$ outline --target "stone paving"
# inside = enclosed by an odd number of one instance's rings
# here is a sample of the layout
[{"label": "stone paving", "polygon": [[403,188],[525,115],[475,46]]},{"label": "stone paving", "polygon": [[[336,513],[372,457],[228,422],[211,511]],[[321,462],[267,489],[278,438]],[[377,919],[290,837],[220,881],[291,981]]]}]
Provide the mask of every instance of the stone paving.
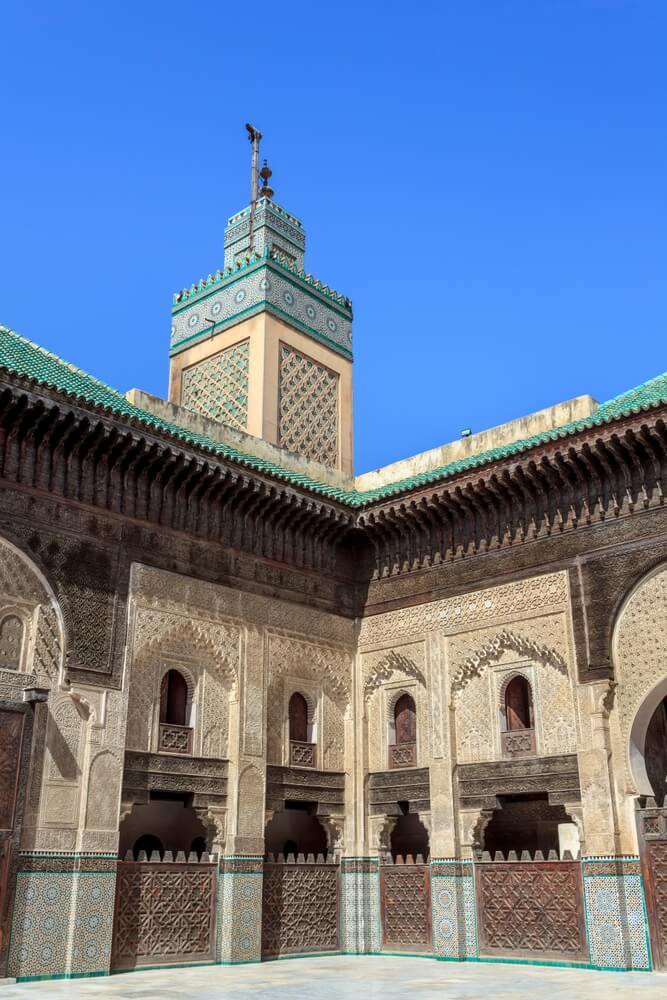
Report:
[{"label": "stone paving", "polygon": [[192,1000],[228,1000],[262,998],[298,1000],[398,1000],[409,996],[411,1000],[473,1000],[492,997],[496,1000],[533,1000],[541,996],[554,1000],[610,1000],[667,1000],[667,973],[617,973],[547,967],[477,963],[457,964],[412,957],[330,957],[276,961],[259,964],[235,966],[218,966],[138,972],[101,978],[0,985],[0,1000],[18,1000],[22,998],[67,998],[71,1000],[91,1000],[131,998],[143,1000],[181,998]]}]

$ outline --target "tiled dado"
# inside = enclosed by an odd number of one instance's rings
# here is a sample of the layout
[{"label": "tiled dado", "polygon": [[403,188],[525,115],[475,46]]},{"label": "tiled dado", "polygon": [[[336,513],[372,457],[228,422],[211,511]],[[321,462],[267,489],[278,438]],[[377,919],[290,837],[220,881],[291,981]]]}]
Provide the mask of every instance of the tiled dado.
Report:
[{"label": "tiled dado", "polygon": [[342,858],[340,870],[340,920],[341,950],[346,953],[359,954],[379,953],[382,948],[382,936],[380,898],[380,871],[378,858]]},{"label": "tiled dado", "polygon": [[33,853],[20,855],[12,919],[8,974],[19,979],[51,977],[69,977],[108,973],[110,964],[115,890],[115,858],[104,855]]},{"label": "tiled dado", "polygon": [[643,881],[638,857],[583,857],[582,862],[587,932],[591,965],[602,969],[635,970],[651,970],[649,937]]},{"label": "tiled dado", "polygon": [[431,893],[433,948],[434,955],[439,958],[463,960],[477,956],[476,904],[473,868],[472,862],[453,859],[433,859],[431,863]]},{"label": "tiled dado", "polygon": [[229,856],[222,859],[218,884],[218,904],[217,960],[224,963],[237,963],[259,961],[261,956],[262,900],[263,876],[263,856]]}]

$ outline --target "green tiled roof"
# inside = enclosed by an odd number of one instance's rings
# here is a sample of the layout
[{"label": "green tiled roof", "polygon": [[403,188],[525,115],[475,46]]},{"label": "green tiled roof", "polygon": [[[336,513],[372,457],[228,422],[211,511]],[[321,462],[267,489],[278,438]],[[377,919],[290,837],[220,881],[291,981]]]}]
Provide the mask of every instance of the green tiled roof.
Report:
[{"label": "green tiled roof", "polygon": [[667,372],[600,405],[593,415],[500,447],[450,463],[368,491],[344,490],[251,455],[165,420],[129,403],[123,394],[0,324],[0,368],[66,394],[84,403],[99,407],[119,416],[134,420],[148,428],[166,433],[184,442],[254,470],[309,490],[336,501],[356,507],[424,486],[500,459],[517,455],[533,447],[667,403]]}]

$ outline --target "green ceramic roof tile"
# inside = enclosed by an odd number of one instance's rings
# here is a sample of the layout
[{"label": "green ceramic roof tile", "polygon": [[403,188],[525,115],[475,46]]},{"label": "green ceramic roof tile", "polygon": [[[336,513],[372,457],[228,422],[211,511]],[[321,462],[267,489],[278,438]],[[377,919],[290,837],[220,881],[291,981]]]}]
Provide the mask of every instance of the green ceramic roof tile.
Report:
[{"label": "green ceramic roof tile", "polygon": [[533,447],[563,438],[667,403],[667,372],[600,405],[592,415],[563,425],[554,429],[462,459],[368,491],[344,490],[289,470],[164,420],[130,403],[120,392],[0,324],[0,368],[71,396],[80,401],[97,406],[169,435],[214,454],[291,484],[298,484],[311,491],[356,508],[425,486],[498,460],[520,454]]}]

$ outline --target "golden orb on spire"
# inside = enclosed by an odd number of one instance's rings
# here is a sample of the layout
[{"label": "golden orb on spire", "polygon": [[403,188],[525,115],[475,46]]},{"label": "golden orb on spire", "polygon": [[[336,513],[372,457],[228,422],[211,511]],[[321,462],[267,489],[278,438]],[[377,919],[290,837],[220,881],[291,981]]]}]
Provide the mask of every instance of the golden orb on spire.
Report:
[{"label": "golden orb on spire", "polygon": [[263,166],[259,173],[259,175],[262,180],[262,186],[259,191],[259,196],[271,198],[273,197],[274,191],[269,185],[269,181],[272,175],[272,171],[269,167],[265,158],[264,161]]}]

